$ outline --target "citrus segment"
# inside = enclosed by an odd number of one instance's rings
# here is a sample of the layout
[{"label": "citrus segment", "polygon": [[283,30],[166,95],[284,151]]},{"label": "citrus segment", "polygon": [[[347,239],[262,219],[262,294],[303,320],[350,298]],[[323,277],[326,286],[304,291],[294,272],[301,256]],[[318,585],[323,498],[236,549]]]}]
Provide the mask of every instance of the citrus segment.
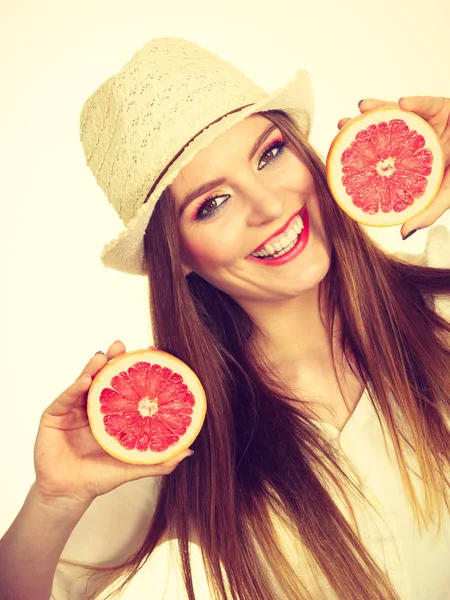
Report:
[{"label": "citrus segment", "polygon": [[100,445],[110,454],[121,460],[131,463],[152,464],[166,461],[188,447],[200,432],[206,414],[206,402],[203,387],[194,372],[184,363],[170,354],[154,349],[127,352],[108,362],[97,374],[92,383],[88,396],[88,416],[92,432]]},{"label": "citrus segment", "polygon": [[444,173],[444,155],[439,138],[431,126],[417,114],[395,107],[383,107],[363,114],[349,121],[334,139],[327,157],[326,167],[328,184],[335,200],[348,215],[360,223],[373,226],[388,226],[401,224],[426,208],[438,193]]}]

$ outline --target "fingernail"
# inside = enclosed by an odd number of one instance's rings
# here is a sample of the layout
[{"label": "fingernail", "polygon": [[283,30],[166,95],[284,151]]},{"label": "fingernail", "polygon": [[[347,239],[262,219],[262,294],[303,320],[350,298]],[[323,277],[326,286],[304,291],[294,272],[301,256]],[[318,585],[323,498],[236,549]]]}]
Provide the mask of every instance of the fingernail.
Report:
[{"label": "fingernail", "polygon": [[359,108],[361,104],[364,100],[365,99],[363,99],[359,101],[358,104],[358,108]]},{"label": "fingernail", "polygon": [[104,352],[100,350],[101,351],[98,351],[94,354],[106,354]]},{"label": "fingernail", "polygon": [[403,240],[405,240],[409,238],[411,236],[417,231],[419,230],[417,229],[415,229],[410,232],[404,237],[403,236]]},{"label": "fingernail", "polygon": [[187,456],[191,456],[195,454],[195,451],[194,450],[190,450],[190,455]]}]

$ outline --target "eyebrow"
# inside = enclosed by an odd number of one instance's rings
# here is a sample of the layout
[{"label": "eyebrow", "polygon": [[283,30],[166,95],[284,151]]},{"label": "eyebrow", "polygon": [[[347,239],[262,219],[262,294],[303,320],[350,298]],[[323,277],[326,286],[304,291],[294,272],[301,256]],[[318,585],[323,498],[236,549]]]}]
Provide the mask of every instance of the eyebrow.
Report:
[{"label": "eyebrow", "polygon": [[[203,184],[187,194],[179,209],[179,217],[188,205],[197,197],[208,192],[216,186],[222,185],[226,182],[226,178],[220,178]],[[249,161],[252,160],[258,149],[276,128],[278,126],[271,122],[256,140],[251,149],[249,155]]]}]

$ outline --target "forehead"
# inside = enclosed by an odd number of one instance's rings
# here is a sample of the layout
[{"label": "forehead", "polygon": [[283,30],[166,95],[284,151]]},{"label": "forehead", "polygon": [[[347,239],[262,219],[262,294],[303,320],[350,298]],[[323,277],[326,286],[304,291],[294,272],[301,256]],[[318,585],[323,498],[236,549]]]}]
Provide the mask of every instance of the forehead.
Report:
[{"label": "forehead", "polygon": [[207,146],[198,152],[194,158],[180,171],[170,187],[175,197],[183,193],[186,186],[197,180],[201,183],[209,177],[208,172],[213,176],[213,171],[219,171],[226,166],[230,167],[235,161],[247,156],[255,141],[262,132],[271,124],[270,120],[259,114],[255,114],[247,117],[216,138]]}]

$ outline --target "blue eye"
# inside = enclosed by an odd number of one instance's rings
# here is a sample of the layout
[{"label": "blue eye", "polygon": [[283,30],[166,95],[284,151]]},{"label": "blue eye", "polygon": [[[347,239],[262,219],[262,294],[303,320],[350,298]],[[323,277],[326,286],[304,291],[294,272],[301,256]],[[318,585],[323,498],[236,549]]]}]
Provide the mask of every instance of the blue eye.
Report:
[{"label": "blue eye", "polygon": [[[230,197],[230,195],[215,195],[207,198],[199,207],[194,217],[194,220],[202,220],[207,219],[215,215],[225,204]],[[283,139],[276,139],[265,149],[264,149],[260,156],[260,165],[264,156],[269,158],[264,161],[269,164],[274,162],[280,158],[284,151],[286,143]],[[219,205],[216,201],[222,198],[224,199]],[[265,168],[264,166],[260,168],[258,165],[258,170]],[[274,154],[272,153],[276,150],[278,151]]]}]

